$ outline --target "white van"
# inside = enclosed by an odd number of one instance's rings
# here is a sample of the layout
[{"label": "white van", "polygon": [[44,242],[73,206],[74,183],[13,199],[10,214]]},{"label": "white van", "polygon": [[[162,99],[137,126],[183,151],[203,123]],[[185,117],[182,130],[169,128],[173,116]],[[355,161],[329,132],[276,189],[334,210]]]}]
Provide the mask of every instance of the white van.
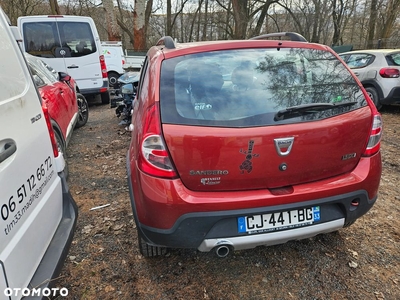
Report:
[{"label": "white van", "polygon": [[107,67],[109,84],[113,88],[117,82],[118,78],[124,73],[125,57],[123,50],[121,41],[102,41],[101,43],[102,49],[102,53],[105,59]]},{"label": "white van", "polygon": [[76,80],[80,93],[87,97],[100,94],[102,103],[107,104],[110,100],[106,63],[102,52],[100,40],[95,24],[92,18],[83,16],[71,16],[67,15],[51,16],[24,16],[18,18],[18,26],[22,34],[23,39],[22,44],[22,49],[28,53],[39,57],[56,70],[64,72],[71,76]]},{"label": "white van", "polygon": [[[2,51],[0,58],[0,203],[0,299],[19,299],[25,296],[45,296],[52,292],[52,285],[58,276],[71,244],[77,220],[77,207],[66,183],[64,172],[65,162],[62,154],[58,150],[48,113],[42,105],[41,100],[16,39],[19,32],[16,27],[11,30],[9,20],[0,7],[0,36]],[[69,293],[65,288],[63,294]]]}]

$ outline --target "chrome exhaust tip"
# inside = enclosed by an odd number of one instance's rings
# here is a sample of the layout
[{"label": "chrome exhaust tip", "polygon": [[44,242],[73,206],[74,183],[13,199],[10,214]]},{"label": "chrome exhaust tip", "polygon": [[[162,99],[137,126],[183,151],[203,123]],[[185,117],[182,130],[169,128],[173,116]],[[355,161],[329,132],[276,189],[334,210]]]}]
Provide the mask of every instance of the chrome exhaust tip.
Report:
[{"label": "chrome exhaust tip", "polygon": [[227,257],[229,255],[230,251],[230,246],[226,245],[219,245],[221,246],[217,246],[215,250],[217,256],[221,258]]}]

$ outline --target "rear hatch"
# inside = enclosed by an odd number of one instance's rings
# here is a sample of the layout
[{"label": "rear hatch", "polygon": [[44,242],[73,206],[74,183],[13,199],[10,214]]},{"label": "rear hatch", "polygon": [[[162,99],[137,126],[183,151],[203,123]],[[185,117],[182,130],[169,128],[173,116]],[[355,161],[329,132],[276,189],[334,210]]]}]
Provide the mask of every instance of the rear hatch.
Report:
[{"label": "rear hatch", "polygon": [[197,54],[166,60],[162,64],[160,100],[162,127],[166,144],[181,180],[187,188],[197,191],[228,191],[285,187],[324,179],[351,171],[357,164],[366,147],[372,123],[371,111],[359,86],[344,66],[330,52],[303,49],[247,49],[215,52],[206,56]]}]

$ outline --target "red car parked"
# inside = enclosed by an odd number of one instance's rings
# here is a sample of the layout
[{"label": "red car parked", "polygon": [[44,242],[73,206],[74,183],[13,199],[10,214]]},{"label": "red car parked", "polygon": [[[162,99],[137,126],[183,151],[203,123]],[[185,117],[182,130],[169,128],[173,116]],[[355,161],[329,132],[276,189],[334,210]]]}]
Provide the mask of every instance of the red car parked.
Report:
[{"label": "red car parked", "polygon": [[49,113],[59,148],[64,153],[66,153],[66,148],[71,137],[74,128],[79,128],[86,124],[88,117],[88,105],[84,96],[77,92],[76,84],[74,79],[68,75],[62,72],[58,73],[48,65],[38,58],[29,54],[25,54],[28,64],[33,75],[34,80],[43,101],[42,105],[47,108]]},{"label": "red car parked", "polygon": [[[369,210],[376,201],[381,173],[380,143],[382,131],[381,116],[357,78],[336,54],[327,46],[308,42],[300,35],[293,33],[280,33],[253,38],[249,40],[221,41],[176,44],[171,37],[165,37],[149,50],[142,68],[137,96],[134,104],[131,128],[132,138],[127,157],[128,180],[130,188],[131,203],[138,233],[139,249],[145,257],[164,254],[167,248],[194,248],[206,252],[214,249],[219,256],[226,256],[232,250],[283,243],[337,230],[350,225]],[[266,40],[272,36],[280,39]]]}]

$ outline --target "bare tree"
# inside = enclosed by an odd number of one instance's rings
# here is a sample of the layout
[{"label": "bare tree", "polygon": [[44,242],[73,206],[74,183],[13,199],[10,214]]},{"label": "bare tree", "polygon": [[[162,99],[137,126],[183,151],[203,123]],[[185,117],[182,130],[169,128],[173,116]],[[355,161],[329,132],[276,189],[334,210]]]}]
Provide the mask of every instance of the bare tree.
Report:
[{"label": "bare tree", "polygon": [[376,11],[377,5],[377,1],[379,0],[371,0],[370,13],[369,23],[368,38],[367,37],[368,43],[368,48],[372,48],[375,35],[375,29],[377,17],[377,9]]},{"label": "bare tree", "polygon": [[385,7],[384,5],[382,6],[386,8],[382,11],[381,9],[382,24],[381,29],[378,33],[379,37],[382,41],[383,42],[379,45],[382,47],[386,47],[387,45],[387,40],[391,37],[396,19],[398,16],[400,12],[400,1],[398,0],[387,0]]},{"label": "bare tree", "polygon": [[55,15],[59,15],[61,14],[59,6],[57,0],[49,0],[51,10],[51,14]]},{"label": "bare tree", "polygon": [[110,41],[117,41],[121,39],[119,29],[116,18],[114,9],[114,5],[113,0],[103,0],[103,5],[105,12],[107,25],[108,39]]}]

